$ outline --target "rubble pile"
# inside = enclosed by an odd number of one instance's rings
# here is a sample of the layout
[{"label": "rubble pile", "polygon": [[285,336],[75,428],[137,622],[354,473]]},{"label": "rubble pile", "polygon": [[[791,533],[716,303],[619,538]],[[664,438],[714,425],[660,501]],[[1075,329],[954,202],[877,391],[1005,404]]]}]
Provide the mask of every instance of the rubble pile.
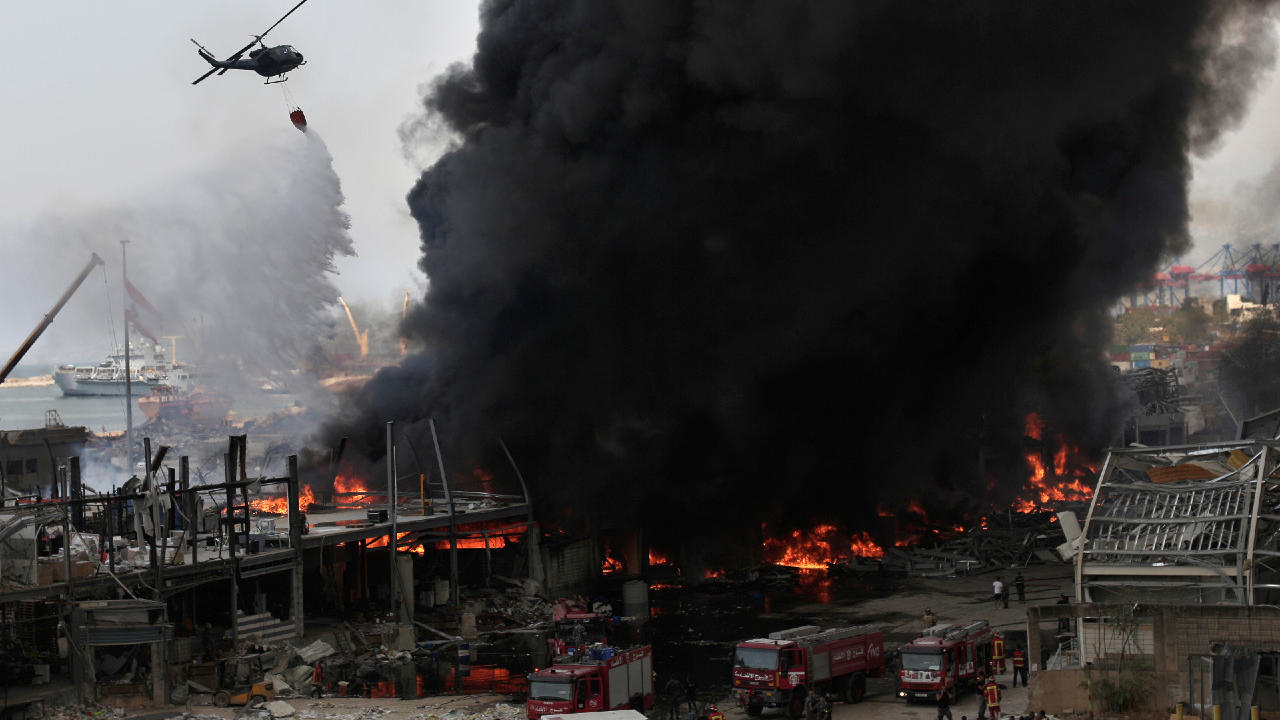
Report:
[{"label": "rubble pile", "polygon": [[551,616],[554,604],[538,596],[524,593],[522,589],[513,587],[502,593],[488,591],[483,599],[483,609],[476,614],[477,625],[492,630],[508,630],[520,628],[533,628],[548,623]]},{"label": "rubble pile", "polygon": [[[990,569],[1061,561],[1053,551],[1065,539],[1054,512],[1042,511],[1031,513],[1011,513],[1006,517],[984,519],[983,523],[929,547],[918,546],[888,548],[881,562],[884,570],[924,576],[962,574]],[[1076,510],[1083,510],[1083,503]]]},{"label": "rubble pile", "polygon": [[114,720],[123,719],[126,715],[126,711],[120,707],[110,707],[94,703],[85,703],[81,704],[56,706],[45,706],[44,711],[44,720]]}]

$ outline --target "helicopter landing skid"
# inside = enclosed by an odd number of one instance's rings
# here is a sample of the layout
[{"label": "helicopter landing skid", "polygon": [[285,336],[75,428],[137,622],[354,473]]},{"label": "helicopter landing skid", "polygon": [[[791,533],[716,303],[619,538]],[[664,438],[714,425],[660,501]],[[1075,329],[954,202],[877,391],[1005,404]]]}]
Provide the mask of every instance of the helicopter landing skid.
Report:
[{"label": "helicopter landing skid", "polygon": [[278,80],[273,80],[269,78],[263,83],[266,85],[275,84],[279,84],[287,81],[288,77],[281,75]]}]

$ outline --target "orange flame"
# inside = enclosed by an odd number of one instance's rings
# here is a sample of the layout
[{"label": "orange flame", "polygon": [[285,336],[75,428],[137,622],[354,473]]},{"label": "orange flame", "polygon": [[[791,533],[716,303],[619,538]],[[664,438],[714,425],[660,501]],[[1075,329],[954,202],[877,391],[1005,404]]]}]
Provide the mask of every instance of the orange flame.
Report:
[{"label": "orange flame", "polygon": [[622,561],[613,556],[612,549],[606,545],[604,551],[604,557],[602,563],[601,570],[602,574],[612,574],[621,572],[624,567]]},{"label": "orange flame", "polygon": [[[842,549],[841,534],[835,525],[820,525],[809,531],[795,530],[786,538],[766,537],[763,544],[765,560],[774,564],[803,569],[826,569],[828,565],[837,561],[846,552]],[[849,552],[857,556],[875,558],[883,557],[884,551],[864,530],[848,536]]]},{"label": "orange flame", "polygon": [[650,548],[648,552],[648,561],[650,565],[669,565],[671,562],[669,558],[654,549]]},{"label": "orange flame", "polygon": [[[1091,481],[1096,468],[1085,460],[1081,450],[1067,441],[1061,434],[1050,431],[1054,437],[1052,442],[1058,446],[1052,453],[1052,473],[1045,457],[1048,448],[1035,448],[1025,453],[1024,457],[1029,473],[1026,484],[1026,493],[1012,503],[1012,509],[1017,512],[1027,513],[1050,509],[1055,503],[1088,501],[1093,491]],[[1025,435],[1031,439],[1044,442],[1047,438],[1046,425],[1036,412],[1029,412],[1025,421]]]},{"label": "orange flame", "polygon": [[341,504],[370,505],[378,499],[372,494],[373,492],[363,480],[356,476],[350,476],[339,474],[334,478],[334,493],[356,493],[336,500]]},{"label": "orange flame", "polygon": [[[260,512],[272,513],[285,515],[289,514],[289,505],[287,495],[283,496],[273,496],[254,499],[249,502],[251,509]],[[310,485],[304,485],[301,490],[299,500],[299,510],[304,513],[316,501]]]},{"label": "orange flame", "polygon": [[725,577],[725,569],[708,569],[704,575],[704,579],[721,578]]},{"label": "orange flame", "polygon": [[[500,536],[490,536],[487,540],[487,546],[485,537],[473,538],[457,538],[456,545],[458,549],[500,549],[506,547],[506,541],[504,537]],[[450,544],[449,540],[439,540],[433,544],[433,549],[446,550],[450,548]]]},{"label": "orange flame", "polygon": [[[389,544],[389,535],[384,535],[379,537],[370,539],[365,549],[371,549],[385,547]],[[397,533],[397,542],[406,537],[411,533],[407,532]]]},{"label": "orange flame", "polygon": [[880,558],[884,556],[884,551],[871,537],[866,531],[860,531],[851,537],[851,550],[855,556],[867,558]]}]

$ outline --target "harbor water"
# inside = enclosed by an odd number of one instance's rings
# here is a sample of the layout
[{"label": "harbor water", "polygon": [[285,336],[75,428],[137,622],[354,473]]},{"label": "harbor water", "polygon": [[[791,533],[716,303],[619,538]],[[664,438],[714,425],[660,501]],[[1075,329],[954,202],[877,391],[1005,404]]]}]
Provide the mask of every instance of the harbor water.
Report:
[{"label": "harbor water", "polygon": [[[46,410],[56,410],[65,426],[83,426],[96,433],[124,431],[126,424],[125,398],[88,396],[64,397],[57,386],[51,382],[46,385],[22,385],[14,387],[0,384],[0,430],[13,430],[45,427]],[[254,392],[232,394],[232,410],[238,417],[257,417],[291,407],[295,401],[294,396],[288,394]],[[147,419],[133,398],[133,413],[135,426],[145,423]]]}]

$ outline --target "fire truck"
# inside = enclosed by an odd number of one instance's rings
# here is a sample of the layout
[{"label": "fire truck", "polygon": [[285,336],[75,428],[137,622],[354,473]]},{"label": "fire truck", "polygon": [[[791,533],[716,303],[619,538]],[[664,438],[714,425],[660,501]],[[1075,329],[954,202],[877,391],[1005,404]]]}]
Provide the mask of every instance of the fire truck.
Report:
[{"label": "fire truck", "polygon": [[596,712],[629,708],[642,712],[653,707],[655,700],[652,665],[653,648],[647,645],[627,650],[601,645],[593,645],[584,652],[571,658],[561,658],[552,666],[535,670],[529,677],[529,694],[527,704],[527,718],[536,720],[544,715]]},{"label": "fire truck", "polygon": [[978,676],[991,657],[993,634],[988,622],[979,620],[964,625],[952,624],[938,624],[925,629],[924,634],[900,648],[901,667],[898,678],[898,695],[908,700],[935,701],[938,691],[946,690],[953,702],[960,691],[977,687]]},{"label": "fire truck", "polygon": [[793,717],[800,717],[806,691],[811,688],[819,692],[831,692],[847,702],[858,702],[866,693],[866,676],[881,676],[884,670],[883,633],[872,626],[859,626],[824,630],[816,626],[809,625],[771,633],[767,637],[740,642],[736,647],[733,674],[734,695],[750,716],[760,715],[764,707],[782,707]]},{"label": "fire truck", "polygon": [[608,624],[611,616],[600,613],[577,609],[571,609],[565,613],[565,618],[554,620],[552,636],[547,640],[549,653],[553,660],[565,656],[571,651],[582,653],[586,647],[600,643],[608,644]]}]

